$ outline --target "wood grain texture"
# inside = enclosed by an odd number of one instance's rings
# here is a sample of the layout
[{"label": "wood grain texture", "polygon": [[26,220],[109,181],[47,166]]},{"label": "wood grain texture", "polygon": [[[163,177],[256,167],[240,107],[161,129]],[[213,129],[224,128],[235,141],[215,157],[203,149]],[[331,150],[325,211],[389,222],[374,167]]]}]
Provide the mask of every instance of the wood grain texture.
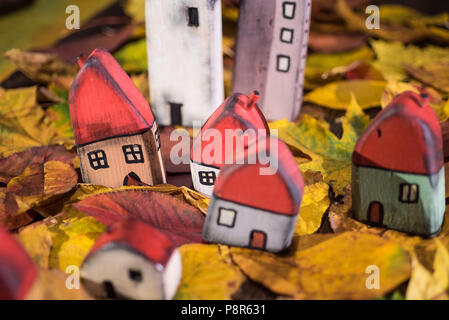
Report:
[{"label": "wood grain texture", "polygon": [[222,42],[221,2],[214,0],[180,0],[176,1],[154,0],[146,0],[146,29],[151,102],[160,125],[177,125],[192,126],[192,121],[199,121],[204,122],[224,98]]},{"label": "wood grain texture", "polygon": [[126,73],[109,53],[101,49],[96,49],[87,59],[80,57],[79,61],[81,68],[71,87],[69,96],[71,118],[79,157],[82,176],[84,182],[108,186],[117,188],[124,185],[124,180],[127,175],[132,173],[142,181],[152,185],[166,183],[166,177],[160,150],[160,140],[158,127],[151,109],[145,99],[133,83]]},{"label": "wood grain texture", "polygon": [[302,101],[305,62],[306,58],[311,9],[311,0],[296,0],[292,1],[278,0],[248,0],[241,3],[238,30],[234,70],[233,91],[247,94],[253,90],[261,91],[261,108],[268,120],[280,120],[284,118],[293,121],[299,113]]}]

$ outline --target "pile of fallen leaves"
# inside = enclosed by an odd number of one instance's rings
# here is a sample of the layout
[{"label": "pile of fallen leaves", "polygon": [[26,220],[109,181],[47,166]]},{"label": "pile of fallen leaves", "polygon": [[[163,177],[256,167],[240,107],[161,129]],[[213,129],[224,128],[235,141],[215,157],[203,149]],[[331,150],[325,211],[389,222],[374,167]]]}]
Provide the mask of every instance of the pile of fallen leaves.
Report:
[{"label": "pile of fallen leaves", "polygon": [[[0,38],[0,83],[0,223],[14,233],[40,270],[40,285],[30,294],[31,298],[72,299],[89,297],[83,290],[66,290],[64,283],[68,266],[80,266],[98,236],[113,222],[131,217],[152,224],[166,234],[179,246],[182,256],[183,276],[175,299],[279,298],[286,299],[365,299],[376,298],[399,299],[441,299],[449,297],[449,220],[447,216],[439,237],[431,239],[410,236],[399,232],[367,226],[351,218],[351,155],[357,139],[373,118],[399,92],[424,88],[431,98],[431,104],[442,123],[449,119],[449,14],[445,13],[430,16],[405,6],[385,5],[380,7],[381,29],[367,30],[365,8],[369,3],[365,0],[314,0],[308,57],[306,71],[304,105],[296,122],[283,120],[270,123],[293,153],[306,181],[305,192],[291,248],[280,254],[203,243],[201,231],[209,200],[191,189],[189,166],[170,164],[168,154],[173,143],[168,141],[169,127],[162,132],[162,148],[170,184],[151,187],[135,183],[116,189],[81,183],[67,100],[68,91],[77,70],[73,59],[81,52],[87,55],[97,46],[111,51],[148,100],[147,64],[144,31],[143,0],[128,0],[121,4],[111,0],[95,1],[77,0],[83,15],[82,30],[70,33],[64,28],[66,6],[74,1],[63,0],[52,2],[35,0],[32,5],[0,17]],[[239,1],[228,1],[223,11],[225,83],[228,95],[231,84],[238,10],[233,4]],[[380,289],[367,289],[367,266],[378,266],[380,273]]]}]

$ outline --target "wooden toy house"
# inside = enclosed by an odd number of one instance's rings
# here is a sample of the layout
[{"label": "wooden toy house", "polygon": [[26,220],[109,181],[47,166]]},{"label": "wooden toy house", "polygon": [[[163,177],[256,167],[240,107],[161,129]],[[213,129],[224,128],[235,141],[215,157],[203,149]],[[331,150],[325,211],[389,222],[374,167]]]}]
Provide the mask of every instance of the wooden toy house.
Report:
[{"label": "wooden toy house", "polygon": [[205,241],[277,252],[281,251],[290,245],[296,222],[304,190],[304,183],[301,173],[293,156],[286,145],[273,136],[267,136],[259,140],[248,149],[248,158],[252,153],[269,152],[277,162],[277,170],[271,174],[264,174],[260,169],[268,166],[259,161],[252,164],[235,164],[223,166],[216,181],[203,229],[203,237]]},{"label": "wooden toy house", "polygon": [[146,0],[146,29],[151,103],[158,121],[161,125],[179,125],[192,126],[192,121],[199,121],[204,122],[214,110],[224,99],[222,44],[222,32],[221,1],[215,0],[178,0],[174,1],[158,0]]},{"label": "wooden toy house", "polygon": [[359,139],[353,153],[353,171],[352,176],[353,210],[356,219],[376,225],[423,236],[432,236],[439,232],[442,224],[445,208],[445,184],[443,152],[441,129],[438,118],[428,103],[426,96],[409,91],[399,95],[383,110],[376,117]]},{"label": "wooden toy house", "polygon": [[111,225],[107,231],[99,237],[81,266],[81,278],[85,286],[93,296],[100,298],[120,298],[161,300],[162,299],[171,299],[175,294],[181,278],[181,260],[179,252],[168,237],[152,226],[136,220],[125,220],[118,223]]},{"label": "wooden toy house", "polygon": [[16,240],[8,231],[0,227],[0,300],[19,300],[24,299],[32,287],[37,277],[38,273],[32,261],[21,245]]},{"label": "wooden toy house", "polygon": [[[239,139],[244,144],[250,142],[244,138],[251,138],[246,134],[250,130],[256,134],[269,135],[269,127],[263,115],[256,104],[258,97],[258,92],[253,92],[250,97],[237,93],[233,94],[223,102],[221,106],[213,113],[203,126],[194,141],[191,151],[191,156],[190,160],[191,166],[192,181],[195,189],[207,196],[212,195],[214,184],[221,167],[226,163],[235,161],[238,152],[237,141],[228,139],[230,130],[241,130],[236,135],[235,139]],[[218,134],[218,137],[211,138],[214,133]],[[222,153],[217,156],[216,152]]]},{"label": "wooden toy house", "polygon": [[81,68],[71,87],[69,99],[71,118],[79,157],[83,182],[114,187],[119,187],[125,184],[126,175],[131,174],[144,182],[151,185],[165,183],[166,179],[160,150],[159,133],[158,127],[150,107],[126,73],[109,53],[101,49],[95,49],[87,59],[80,58],[79,63]]},{"label": "wooden toy house", "polygon": [[242,2],[240,8],[233,82],[233,91],[247,93],[254,88],[261,92],[260,107],[268,121],[284,119],[294,121],[299,113],[302,102],[305,64],[307,49],[311,10],[311,0],[247,0]]}]

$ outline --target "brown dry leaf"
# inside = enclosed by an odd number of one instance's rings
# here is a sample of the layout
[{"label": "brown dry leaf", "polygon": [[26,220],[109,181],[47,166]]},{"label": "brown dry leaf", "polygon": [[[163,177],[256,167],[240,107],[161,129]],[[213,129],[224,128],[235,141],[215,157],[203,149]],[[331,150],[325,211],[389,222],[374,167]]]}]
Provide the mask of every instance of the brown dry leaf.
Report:
[{"label": "brown dry leaf", "polygon": [[219,251],[219,246],[215,245],[189,244],[180,247],[179,249],[182,256],[183,273],[181,283],[174,299],[179,300],[224,300],[231,299],[232,294],[237,291],[246,278],[236,266],[222,256]]},{"label": "brown dry leaf", "polygon": [[345,52],[357,49],[362,47],[366,43],[367,37],[364,33],[345,33],[341,34],[335,33],[324,33],[310,32],[308,45],[312,50],[323,53],[334,53]]},{"label": "brown dry leaf", "polygon": [[80,284],[80,289],[68,289],[66,285],[66,281],[69,274],[66,274],[57,269],[52,269],[48,270],[44,269],[40,269],[38,278],[36,280],[26,298],[28,300],[88,300],[92,299],[86,292]]},{"label": "brown dry leaf", "polygon": [[[249,278],[263,285],[278,294],[304,299],[369,299],[381,297],[405,281],[410,277],[410,260],[407,252],[394,242],[382,238],[378,236],[364,233],[344,232],[323,241],[321,235],[309,235],[310,238],[316,237],[322,241],[306,249],[299,248],[296,252],[285,255],[276,255],[271,253],[239,248],[231,248],[232,257],[234,261]],[[366,283],[370,274],[366,273],[367,267],[373,265],[379,267],[380,283],[380,289],[367,290]],[[301,243],[302,237],[297,240]]]},{"label": "brown dry leaf", "polygon": [[416,67],[406,64],[404,66],[405,70],[412,76],[416,79],[422,82],[446,93],[449,93],[449,63],[435,62]]},{"label": "brown dry leaf", "polygon": [[49,83],[55,78],[62,76],[75,75],[77,68],[74,64],[69,64],[62,61],[55,55],[35,52],[25,52],[18,49],[12,49],[4,53],[4,57],[12,63],[32,80],[41,83]]},{"label": "brown dry leaf", "polygon": [[[78,176],[71,163],[73,161],[74,155],[60,149],[64,147],[51,146],[40,149],[36,149],[36,156],[32,157],[32,151],[27,151],[17,154],[5,159],[0,160],[0,168],[3,163],[3,172],[7,171],[8,165],[14,160],[18,161],[11,174],[19,174],[13,177],[3,174],[2,179],[7,182],[6,188],[1,190],[0,211],[0,222],[5,225],[8,229],[15,229],[30,223],[36,216],[32,209],[42,214],[46,214],[45,206],[53,204],[62,199],[76,186],[78,180]],[[53,158],[63,160],[48,160]],[[23,160],[23,164],[18,162]]]}]

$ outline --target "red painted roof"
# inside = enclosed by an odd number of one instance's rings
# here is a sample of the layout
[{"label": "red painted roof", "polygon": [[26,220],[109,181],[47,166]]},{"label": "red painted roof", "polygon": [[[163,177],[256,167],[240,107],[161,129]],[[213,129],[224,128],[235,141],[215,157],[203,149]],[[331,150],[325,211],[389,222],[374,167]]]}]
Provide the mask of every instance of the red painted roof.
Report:
[{"label": "red painted roof", "polygon": [[383,110],[379,113],[359,139],[353,153],[353,164],[417,174],[430,174],[437,173],[444,164],[443,155],[442,133],[439,121],[435,113],[428,103],[426,95],[420,95],[411,91],[407,91],[398,96]]},{"label": "red painted roof", "polygon": [[119,246],[124,246],[140,254],[153,263],[165,266],[176,248],[166,235],[162,233],[157,229],[150,225],[140,221],[132,219],[126,219],[110,226],[97,240],[90,252],[88,258],[92,257],[97,252],[106,246],[113,244]]},{"label": "red painted roof", "polygon": [[24,299],[31,288],[37,276],[37,270],[32,261],[21,245],[16,240],[8,231],[0,227],[0,300]]},{"label": "red painted roof", "polygon": [[249,156],[254,155],[258,150],[263,154],[271,154],[278,151],[272,157],[278,161],[278,168],[275,174],[271,175],[261,175],[259,169],[268,166],[261,163],[265,162],[258,157],[258,161],[253,164],[236,164],[226,165],[222,167],[216,180],[213,193],[215,197],[245,205],[285,215],[296,215],[298,213],[304,190],[304,184],[302,176],[295,159],[288,148],[284,143],[273,136],[260,138],[257,144],[251,145],[248,152]]},{"label": "red painted roof", "polygon": [[[262,113],[256,104],[258,97],[258,93],[254,93],[249,97],[244,94],[234,93],[224,101],[222,105],[216,110],[206,122],[202,128],[198,136],[194,139],[194,143],[191,152],[191,159],[195,162],[220,167],[225,163],[225,157],[230,152],[226,152],[225,133],[225,129],[240,129],[244,131],[252,128],[257,135],[261,129],[268,135],[270,131],[267,123]],[[210,144],[214,143],[214,139],[210,139],[207,135],[208,129],[216,129],[220,134],[221,140],[217,142],[217,148],[221,148],[221,156],[216,159],[209,159],[209,151],[211,148]],[[245,145],[247,145],[247,139],[245,139]],[[211,157],[215,158],[214,152]]]},{"label": "red painted roof", "polygon": [[102,49],[95,49],[82,66],[71,87],[69,97],[70,110],[75,138],[77,145],[81,145],[109,138],[120,136],[140,133],[145,131],[153,126],[154,116],[149,105],[127,74],[113,57],[106,51]]}]

